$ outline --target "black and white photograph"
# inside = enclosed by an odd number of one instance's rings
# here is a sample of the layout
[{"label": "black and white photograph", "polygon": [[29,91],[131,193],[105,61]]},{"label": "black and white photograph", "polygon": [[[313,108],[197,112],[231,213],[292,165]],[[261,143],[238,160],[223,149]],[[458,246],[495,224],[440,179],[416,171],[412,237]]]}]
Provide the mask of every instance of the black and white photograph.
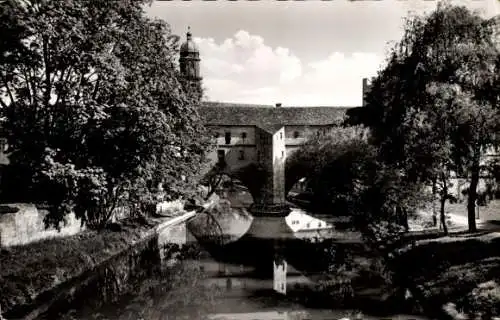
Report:
[{"label": "black and white photograph", "polygon": [[500,320],[500,0],[1,0],[0,5],[0,320]]}]

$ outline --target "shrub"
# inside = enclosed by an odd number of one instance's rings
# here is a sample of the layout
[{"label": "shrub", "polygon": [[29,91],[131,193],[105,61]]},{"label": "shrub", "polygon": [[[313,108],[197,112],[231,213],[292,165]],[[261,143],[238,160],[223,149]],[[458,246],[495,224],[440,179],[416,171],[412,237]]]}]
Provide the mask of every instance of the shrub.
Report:
[{"label": "shrub", "polygon": [[478,316],[482,319],[490,319],[492,317],[500,315],[500,288],[499,283],[494,280],[479,284],[467,297],[468,304],[467,308],[468,313],[474,316]]},{"label": "shrub", "polygon": [[11,206],[3,205],[1,206],[0,207],[0,214],[2,214],[15,213],[19,211],[19,209],[20,208]]}]

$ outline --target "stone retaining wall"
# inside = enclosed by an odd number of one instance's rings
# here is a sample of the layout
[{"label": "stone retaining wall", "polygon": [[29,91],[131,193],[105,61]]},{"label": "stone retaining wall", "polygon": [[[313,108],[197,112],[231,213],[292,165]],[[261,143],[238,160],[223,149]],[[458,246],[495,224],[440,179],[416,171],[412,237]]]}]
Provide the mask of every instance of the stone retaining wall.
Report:
[{"label": "stone retaining wall", "polygon": [[[21,245],[25,245],[37,241],[58,237],[72,236],[86,229],[80,219],[76,218],[75,213],[69,213],[59,225],[59,230],[53,227],[46,228],[44,220],[49,211],[42,209],[38,209],[34,204],[24,203],[16,203],[14,204],[1,204],[5,211],[10,211],[10,209],[17,209],[17,212],[11,212],[3,213],[0,210],[0,248]],[[177,199],[176,201],[164,202],[159,203],[156,209],[157,213],[171,215],[177,215],[183,212],[184,203]],[[130,210],[125,207],[119,207],[114,210],[111,221],[115,222],[126,218],[130,216]]]},{"label": "stone retaining wall", "polygon": [[32,242],[50,238],[75,235],[85,229],[82,225],[81,220],[77,219],[73,213],[66,216],[64,221],[60,225],[60,231],[52,227],[46,229],[44,218],[49,213],[45,210],[40,210],[33,204],[6,204],[0,206],[6,208],[18,209],[17,212],[0,213],[0,247],[6,247],[20,245],[24,245]]}]

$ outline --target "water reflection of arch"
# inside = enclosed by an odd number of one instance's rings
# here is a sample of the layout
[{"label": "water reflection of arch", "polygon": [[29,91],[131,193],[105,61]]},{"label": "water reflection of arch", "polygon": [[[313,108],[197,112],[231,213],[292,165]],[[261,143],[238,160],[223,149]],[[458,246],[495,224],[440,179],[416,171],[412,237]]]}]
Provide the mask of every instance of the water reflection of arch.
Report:
[{"label": "water reflection of arch", "polygon": [[[309,264],[302,264],[300,260],[314,261],[314,268],[324,269],[330,257],[325,256],[324,248],[313,242],[298,238],[287,224],[284,216],[279,214],[284,210],[278,210],[275,216],[276,222],[272,222],[265,220],[272,217],[260,217],[255,215],[255,210],[259,208],[260,200],[250,207],[251,203],[241,203],[235,207],[232,203],[223,200],[222,209],[220,204],[213,212],[208,211],[197,218],[199,223],[203,219],[212,219],[214,224],[213,230],[224,233],[220,237],[201,234],[195,230],[206,232],[210,226],[203,227],[201,223],[196,227],[196,220],[191,222],[192,232],[207,251],[218,261],[238,264],[251,265],[255,267],[272,271],[272,264],[275,254],[276,242],[274,238],[282,230],[285,235],[286,249],[285,258],[295,262],[299,267],[309,268]],[[252,163],[242,166],[219,168],[219,173],[224,175],[233,182],[232,187],[246,189],[251,196],[252,200],[260,197],[260,190],[269,176],[257,164]],[[269,229],[271,224],[275,226],[273,231]],[[267,206],[264,211],[269,214]],[[254,236],[259,233],[265,236]],[[229,223],[225,225],[225,218]]]},{"label": "water reflection of arch", "polygon": [[204,181],[206,185],[208,177],[216,175],[218,177],[213,181],[218,182],[215,199],[219,199],[200,213],[189,225],[193,234],[197,237],[200,242],[209,245],[222,246],[241,237],[249,228],[253,218],[250,213],[249,210],[258,194],[266,176],[259,166],[253,163],[240,166],[216,165],[205,175]]}]

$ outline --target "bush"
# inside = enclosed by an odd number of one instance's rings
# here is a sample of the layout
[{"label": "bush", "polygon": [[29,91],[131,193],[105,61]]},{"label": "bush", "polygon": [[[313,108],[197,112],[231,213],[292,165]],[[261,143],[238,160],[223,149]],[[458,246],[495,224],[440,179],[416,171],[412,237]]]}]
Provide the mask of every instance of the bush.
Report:
[{"label": "bush", "polygon": [[478,316],[482,319],[491,319],[491,317],[500,315],[500,286],[496,281],[492,280],[478,285],[467,297],[468,304],[467,308],[468,313],[474,316]]},{"label": "bush", "polygon": [[0,214],[2,214],[15,213],[19,211],[19,209],[18,207],[14,207],[5,205],[1,205],[3,206],[0,206]]}]

